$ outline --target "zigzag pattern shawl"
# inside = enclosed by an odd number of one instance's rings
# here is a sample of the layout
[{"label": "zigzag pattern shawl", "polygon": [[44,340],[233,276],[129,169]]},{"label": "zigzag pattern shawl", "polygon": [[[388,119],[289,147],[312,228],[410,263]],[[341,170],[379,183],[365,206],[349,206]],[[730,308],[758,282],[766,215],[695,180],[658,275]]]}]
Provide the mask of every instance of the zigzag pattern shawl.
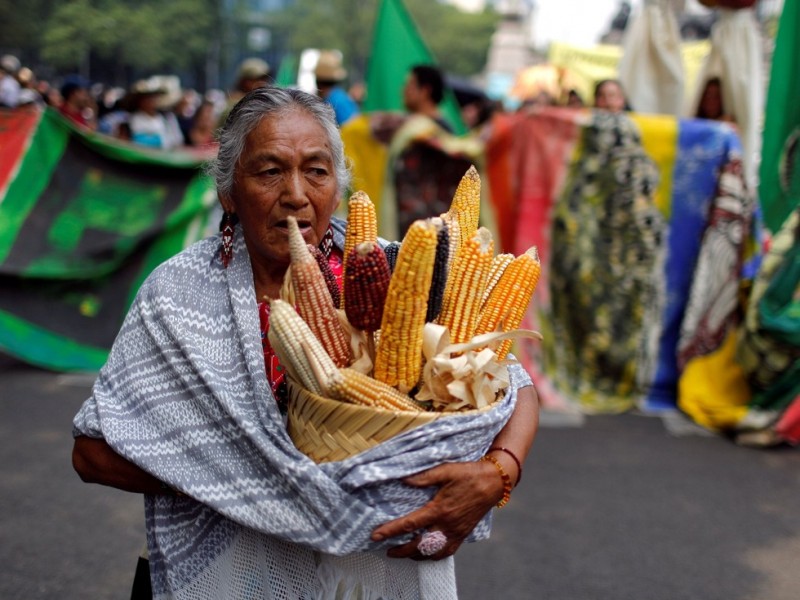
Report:
[{"label": "zigzag pattern shawl", "polygon": [[[293,446],[266,379],[251,264],[238,227],[231,264],[224,270],[219,259],[220,236],[202,240],[160,266],[142,286],[94,386],[93,392],[74,419],[74,434],[104,438],[115,451],[187,496],[145,496],[145,510],[153,592],[155,598],[326,598],[337,589],[339,597],[382,598],[455,598],[453,563],[386,559],[385,548],[411,538],[375,544],[368,537],[375,527],[426,503],[435,490],[413,490],[396,480],[447,461],[477,460],[510,417],[518,389],[531,381],[518,365],[511,366],[511,390],[493,411],[475,415],[455,415],[415,429],[345,461],[316,465]],[[489,537],[490,514],[475,528],[472,539]],[[344,223],[334,220],[335,243],[342,247]]]}]

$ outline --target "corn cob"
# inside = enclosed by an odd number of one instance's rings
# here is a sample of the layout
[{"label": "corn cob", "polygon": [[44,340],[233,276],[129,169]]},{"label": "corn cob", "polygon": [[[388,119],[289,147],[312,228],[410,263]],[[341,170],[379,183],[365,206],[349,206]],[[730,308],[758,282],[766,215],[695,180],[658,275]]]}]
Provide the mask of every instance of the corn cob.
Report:
[{"label": "corn cob", "polygon": [[480,215],[480,199],[481,181],[477,169],[471,165],[460,181],[451,203],[448,213],[451,217],[455,217],[459,224],[461,245],[472,237],[478,228]]},{"label": "corn cob", "polygon": [[418,383],[422,366],[422,331],[424,326],[437,242],[437,227],[427,220],[416,220],[408,229],[399,252],[395,269],[391,279],[383,314],[380,337],[377,344],[374,372],[375,378],[406,393]]},{"label": "corn cob", "polygon": [[[519,327],[537,285],[541,269],[541,265],[536,247],[531,247],[523,254],[513,260],[505,270],[490,295],[481,314],[477,328],[476,335],[495,331],[510,331]],[[503,340],[495,351],[499,360],[503,360],[510,349],[513,340]]]},{"label": "corn cob", "polygon": [[339,286],[327,258],[319,248],[309,243],[308,248],[318,265],[321,271],[334,305],[337,309],[341,308],[341,296]]},{"label": "corn cob", "polygon": [[400,247],[400,242],[391,242],[384,248],[384,252],[386,256],[390,269],[393,273],[395,266],[397,257]]},{"label": "corn cob", "polygon": [[353,326],[368,332],[373,332],[380,328],[384,305],[391,275],[386,257],[382,249],[376,244],[371,241],[357,245],[348,258],[344,278],[347,282],[348,290],[344,308],[348,320]]},{"label": "corn cob", "polygon": [[450,241],[448,227],[442,218],[433,218],[432,220],[439,228],[437,236],[437,244],[432,277],[432,281],[429,295],[426,322],[433,322],[440,312],[449,269]]},{"label": "corn cob", "polygon": [[409,398],[394,388],[354,369],[342,368],[330,380],[328,386],[330,394],[335,398],[355,404],[377,407],[389,410],[419,412],[422,408]]},{"label": "corn cob", "polygon": [[[345,233],[345,239],[343,253],[343,267],[345,267],[350,254],[357,245],[364,242],[377,242],[377,234],[378,228],[375,207],[367,194],[362,191],[357,191],[350,198],[348,204],[348,221]],[[346,283],[342,281],[342,296],[346,296]]]},{"label": "corn cob", "polygon": [[491,293],[505,270],[515,257],[512,253],[502,253],[495,256],[491,265],[484,294],[481,305],[481,311],[482,311]]},{"label": "corn cob", "polygon": [[310,391],[323,395],[327,394],[327,382],[338,369],[307,324],[290,304],[282,300],[276,299],[270,302],[270,309],[268,339],[280,361],[290,375]]},{"label": "corn cob", "polygon": [[294,217],[289,217],[289,246],[291,261],[290,275],[295,293],[297,311],[326,350],[338,367],[348,366],[350,359],[350,350],[349,339],[342,328],[326,283],[316,261],[311,254]]},{"label": "corn cob", "polygon": [[468,240],[463,243],[456,254],[448,278],[441,311],[437,321],[449,330],[451,343],[466,343],[474,336],[480,312],[480,306],[494,254],[494,246],[491,234],[487,229],[482,227]]}]

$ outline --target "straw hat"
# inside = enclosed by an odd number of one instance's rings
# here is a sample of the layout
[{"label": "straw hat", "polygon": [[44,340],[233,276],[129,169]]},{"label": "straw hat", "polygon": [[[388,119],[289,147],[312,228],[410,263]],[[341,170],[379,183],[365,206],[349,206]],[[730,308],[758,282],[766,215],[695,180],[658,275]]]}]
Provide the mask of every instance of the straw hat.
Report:
[{"label": "straw hat", "polygon": [[237,72],[237,81],[266,79],[270,72],[270,68],[267,62],[259,58],[247,58],[240,65]]},{"label": "straw hat", "polygon": [[315,77],[318,82],[340,82],[347,78],[347,72],[342,65],[342,54],[336,50],[323,50],[320,53],[315,70]]}]

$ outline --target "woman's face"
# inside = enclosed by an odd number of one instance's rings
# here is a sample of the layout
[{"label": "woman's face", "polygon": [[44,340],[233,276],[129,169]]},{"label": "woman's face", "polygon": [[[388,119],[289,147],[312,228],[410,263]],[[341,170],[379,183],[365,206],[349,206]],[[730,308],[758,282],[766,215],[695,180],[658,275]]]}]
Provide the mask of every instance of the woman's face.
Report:
[{"label": "woman's face", "polygon": [[300,108],[290,110],[264,118],[248,136],[236,171],[231,196],[221,199],[223,208],[238,215],[251,260],[257,268],[275,269],[276,264],[285,266],[289,261],[287,217],[292,216],[296,218],[307,244],[318,245],[327,231],[331,217],[338,204],[337,184],[334,168],[333,154],[323,127],[309,114]]},{"label": "woman's face", "polygon": [[622,112],[625,107],[625,99],[621,87],[615,82],[610,81],[605,83],[598,89],[595,104],[597,108],[613,112]]}]

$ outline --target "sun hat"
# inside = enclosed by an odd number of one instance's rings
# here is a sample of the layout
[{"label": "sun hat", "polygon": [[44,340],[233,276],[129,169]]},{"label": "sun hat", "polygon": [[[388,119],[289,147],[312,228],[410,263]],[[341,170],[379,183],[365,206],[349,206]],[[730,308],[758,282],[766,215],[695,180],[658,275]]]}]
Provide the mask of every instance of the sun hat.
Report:
[{"label": "sun hat", "polygon": [[270,68],[267,62],[259,58],[248,58],[243,61],[238,68],[237,77],[238,81],[247,80],[256,80],[266,78],[269,74]]},{"label": "sun hat", "polygon": [[347,76],[347,72],[342,65],[342,54],[337,50],[323,50],[320,53],[315,70],[315,76],[317,81],[328,82],[339,82],[344,80]]}]

